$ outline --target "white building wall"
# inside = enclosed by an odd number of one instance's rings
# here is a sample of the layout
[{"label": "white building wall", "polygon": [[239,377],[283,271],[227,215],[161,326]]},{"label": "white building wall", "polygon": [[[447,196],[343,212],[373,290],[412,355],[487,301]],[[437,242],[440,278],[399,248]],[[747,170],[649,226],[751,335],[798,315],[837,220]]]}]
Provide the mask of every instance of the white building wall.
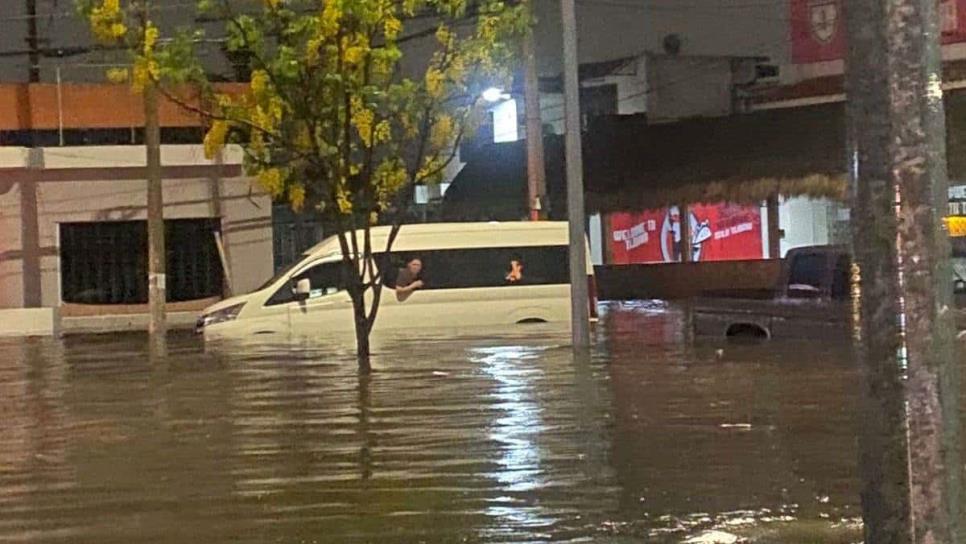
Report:
[{"label": "white building wall", "polygon": [[[24,305],[26,254],[34,255],[39,265],[40,305],[48,308],[61,306],[59,242],[60,224],[74,222],[146,220],[146,185],[142,170],[137,168],[144,160],[143,146],[106,146],[81,148],[35,149],[31,155],[35,164],[47,164],[49,168],[27,167],[11,153],[6,154],[10,162],[0,163],[0,251],[0,308],[18,308]],[[213,170],[202,156],[201,146],[163,146],[162,160],[166,165],[164,185],[165,219],[220,217],[235,292],[244,292],[255,288],[273,274],[271,200],[250,178],[230,177],[220,180],[220,213],[213,197]],[[237,168],[241,160],[240,151],[230,148],[224,162]],[[36,227],[36,240],[23,239],[31,224]],[[179,167],[178,175],[174,177],[168,167]],[[26,199],[22,191],[25,186],[32,191]]]},{"label": "white building wall", "polygon": [[789,250],[798,247],[813,245],[822,245],[830,243],[829,213],[831,204],[827,199],[809,199],[804,196],[782,200],[779,210],[779,222],[784,234],[780,244],[781,256],[784,257]]}]

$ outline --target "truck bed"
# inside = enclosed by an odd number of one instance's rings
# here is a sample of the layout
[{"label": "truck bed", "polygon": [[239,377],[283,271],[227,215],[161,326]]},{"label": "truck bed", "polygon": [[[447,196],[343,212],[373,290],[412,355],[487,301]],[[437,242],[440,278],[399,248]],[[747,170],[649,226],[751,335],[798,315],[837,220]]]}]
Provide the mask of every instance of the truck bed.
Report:
[{"label": "truck bed", "polygon": [[847,341],[850,333],[849,318],[850,304],[843,302],[835,302],[824,299],[763,298],[763,293],[758,292],[749,297],[707,297],[694,300],[691,307],[695,334],[721,337],[738,336],[749,336],[767,338],[824,338]]}]

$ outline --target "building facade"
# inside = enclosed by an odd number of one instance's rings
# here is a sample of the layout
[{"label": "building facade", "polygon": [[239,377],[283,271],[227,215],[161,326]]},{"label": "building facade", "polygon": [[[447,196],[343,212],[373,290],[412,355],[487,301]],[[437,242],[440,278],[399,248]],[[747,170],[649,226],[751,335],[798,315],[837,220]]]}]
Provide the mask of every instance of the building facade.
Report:
[{"label": "building facade", "polygon": [[[59,92],[51,92],[50,86],[0,85],[0,140],[8,144],[0,147],[0,334],[51,334],[59,332],[95,332],[145,328],[147,317],[146,150],[140,143],[143,123],[137,98],[122,87],[67,86]],[[201,308],[229,294],[252,290],[273,274],[272,199],[243,173],[241,148],[229,145],[215,161],[206,159],[201,144],[164,144],[161,149],[167,264],[168,318],[174,326],[190,326]],[[201,134],[200,123],[167,104],[162,109],[163,134],[177,139],[180,130]],[[113,145],[56,145],[60,142],[96,144],[105,141]],[[50,143],[54,145],[9,145],[13,143]],[[129,145],[119,145],[129,133]]]}]

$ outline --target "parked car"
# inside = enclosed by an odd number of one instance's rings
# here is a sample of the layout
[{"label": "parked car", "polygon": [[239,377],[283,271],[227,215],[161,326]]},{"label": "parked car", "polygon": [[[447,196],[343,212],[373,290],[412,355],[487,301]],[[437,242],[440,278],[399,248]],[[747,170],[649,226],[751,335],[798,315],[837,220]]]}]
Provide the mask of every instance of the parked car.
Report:
[{"label": "parked car", "polygon": [[[383,253],[391,228],[375,227],[370,230],[377,266],[383,271],[384,289],[373,333],[393,329],[468,327],[535,322],[557,322],[570,320],[570,294],[568,266],[568,228],[565,222],[495,222],[487,223],[444,223],[403,225],[389,253]],[[332,236],[305,252],[301,260],[285,269],[252,293],[227,299],[204,310],[197,323],[197,331],[209,336],[244,336],[272,333],[319,335],[353,330],[354,321],[338,237]],[[423,287],[403,297],[394,295],[396,273],[415,257],[421,261]],[[594,294],[593,268],[587,255],[587,277]],[[591,301],[592,317],[596,312],[596,300]]]},{"label": "parked car", "polygon": [[[693,327],[696,335],[723,337],[780,338],[804,338],[831,341],[848,341],[852,335],[851,274],[852,261],[846,247],[825,245],[796,248],[788,252],[778,284],[771,290],[753,291],[711,292],[692,302]],[[957,326],[962,329],[966,324],[966,315],[959,309],[966,307],[966,282],[961,275],[960,262],[963,256],[954,242],[953,263]]]}]

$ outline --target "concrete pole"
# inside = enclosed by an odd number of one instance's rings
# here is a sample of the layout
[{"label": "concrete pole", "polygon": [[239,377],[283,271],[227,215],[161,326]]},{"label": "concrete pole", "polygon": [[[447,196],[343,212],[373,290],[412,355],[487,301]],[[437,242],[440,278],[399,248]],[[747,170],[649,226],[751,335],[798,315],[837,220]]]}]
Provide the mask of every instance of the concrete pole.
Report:
[{"label": "concrete pole", "polygon": [[148,290],[150,318],[149,323],[149,333],[162,339],[166,332],[165,302],[166,298],[166,275],[165,236],[163,213],[163,201],[160,150],[160,135],[157,88],[150,84],[144,89],[145,139],[147,162],[147,208],[148,230]]},{"label": "concrete pole", "polygon": [[[542,206],[538,203],[544,198],[546,189],[544,149],[539,91],[539,81],[536,62],[535,49],[534,29],[531,27],[524,37],[523,44],[524,75],[526,124],[527,165],[528,179],[528,206],[531,220],[540,220]],[[531,14],[533,10],[532,0],[530,4]]]},{"label": "concrete pole", "polygon": [[777,259],[781,257],[781,238],[779,198],[776,193],[767,199],[766,203],[767,215],[766,214],[768,233],[768,258]]},{"label": "concrete pole", "polygon": [[579,351],[590,347],[589,320],[589,301],[584,224],[585,224],[584,193],[582,174],[581,121],[580,116],[576,17],[574,0],[561,0],[563,43],[563,68],[565,95],[565,141],[569,238],[569,265],[570,271],[573,348]]},{"label": "concrete pole", "polygon": [[849,40],[847,80],[847,110],[853,181],[853,250],[860,274],[858,296],[854,305],[859,323],[857,344],[864,381],[864,411],[860,436],[862,491],[865,543],[959,543],[960,477],[958,427],[958,380],[953,352],[949,243],[941,223],[946,197],[945,127],[942,99],[937,6],[933,0],[849,0],[846,16]]}]

